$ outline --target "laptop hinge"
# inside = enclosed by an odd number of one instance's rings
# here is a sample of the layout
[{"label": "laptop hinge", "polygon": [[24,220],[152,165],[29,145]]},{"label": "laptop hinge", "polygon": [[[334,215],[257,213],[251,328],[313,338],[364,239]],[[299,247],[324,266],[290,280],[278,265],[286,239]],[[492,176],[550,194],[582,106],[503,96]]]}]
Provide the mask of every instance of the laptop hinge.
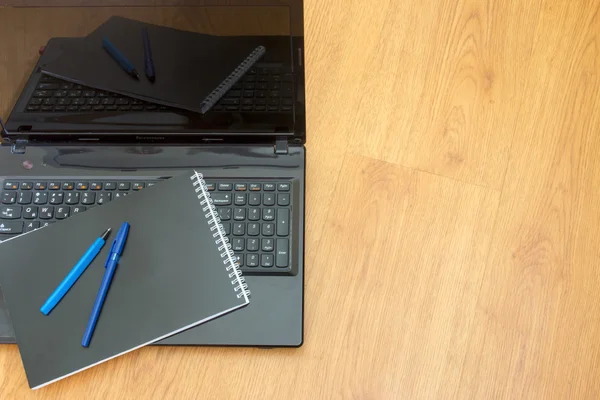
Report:
[{"label": "laptop hinge", "polygon": [[28,141],[29,140],[23,139],[16,139],[12,145],[11,150],[12,154],[25,154]]},{"label": "laptop hinge", "polygon": [[275,144],[275,154],[288,154],[288,141],[287,137],[277,137]]}]

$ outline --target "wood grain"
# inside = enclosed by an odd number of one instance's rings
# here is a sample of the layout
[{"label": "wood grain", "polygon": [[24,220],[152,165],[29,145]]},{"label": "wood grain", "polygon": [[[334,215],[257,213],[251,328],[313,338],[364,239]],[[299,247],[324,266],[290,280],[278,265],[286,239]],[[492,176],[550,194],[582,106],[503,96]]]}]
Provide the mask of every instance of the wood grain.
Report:
[{"label": "wood grain", "polygon": [[[458,1],[418,2],[335,0],[320,2],[305,0],[308,134],[305,345],[298,349],[180,348],[147,347],[32,393],[28,388],[16,346],[0,346],[0,398],[123,398],[390,399],[599,399],[600,323],[600,205],[600,1]],[[60,19],[51,23],[41,16],[8,18],[10,10],[0,8],[0,114],[6,116],[35,60],[38,43],[50,27],[58,32],[79,32],[88,25],[70,26]]]}]

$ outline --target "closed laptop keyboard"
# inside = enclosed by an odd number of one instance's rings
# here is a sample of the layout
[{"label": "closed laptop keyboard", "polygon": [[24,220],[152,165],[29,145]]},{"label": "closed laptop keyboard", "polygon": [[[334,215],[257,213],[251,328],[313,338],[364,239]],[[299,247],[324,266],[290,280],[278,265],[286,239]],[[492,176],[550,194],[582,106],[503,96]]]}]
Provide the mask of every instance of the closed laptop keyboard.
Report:
[{"label": "closed laptop keyboard", "polygon": [[[224,229],[244,273],[257,274],[290,274],[292,264],[291,257],[292,215],[292,184],[288,181],[271,181],[207,180],[207,186],[216,207]],[[0,241],[59,221],[92,208],[123,197],[134,191],[138,191],[150,186],[155,185],[157,181],[139,180],[61,180],[30,180],[6,179],[3,183],[0,199]]]}]

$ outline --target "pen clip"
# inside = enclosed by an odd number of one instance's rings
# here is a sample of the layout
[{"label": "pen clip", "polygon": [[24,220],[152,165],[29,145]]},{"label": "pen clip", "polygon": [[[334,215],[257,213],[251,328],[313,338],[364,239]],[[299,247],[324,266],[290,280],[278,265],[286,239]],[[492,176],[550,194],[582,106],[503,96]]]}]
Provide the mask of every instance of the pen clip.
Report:
[{"label": "pen clip", "polygon": [[109,254],[105,263],[105,266],[103,267],[107,268],[110,261],[116,245],[117,240],[115,239],[114,239],[110,249]]}]

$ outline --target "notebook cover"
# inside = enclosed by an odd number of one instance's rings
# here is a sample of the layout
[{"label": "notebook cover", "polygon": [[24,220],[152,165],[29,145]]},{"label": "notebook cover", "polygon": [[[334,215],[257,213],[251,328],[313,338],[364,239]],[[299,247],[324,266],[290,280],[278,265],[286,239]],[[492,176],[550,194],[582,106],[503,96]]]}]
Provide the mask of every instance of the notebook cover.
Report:
[{"label": "notebook cover", "polygon": [[[41,67],[43,72],[68,81],[98,89],[104,90],[155,103],[196,112],[203,113],[202,103],[249,57],[256,48],[247,41],[235,37],[217,36],[179,30],[115,16],[109,19],[69,51],[65,51],[58,59]],[[102,46],[103,37],[108,38],[135,67],[140,76],[140,81],[127,74]],[[156,79],[155,83],[150,82],[145,75],[144,63],[145,57],[142,31],[144,27],[148,30],[155,69]]]},{"label": "notebook cover", "polygon": [[[167,337],[247,305],[249,301],[245,287],[239,288],[244,279],[231,274],[240,271],[226,263],[231,260],[217,244],[206,215],[189,172],[54,224],[0,243],[0,282],[13,324],[22,360],[30,387],[38,388],[112,358]],[[82,348],[81,341],[105,270],[104,264],[121,224],[126,221],[131,225],[125,248],[108,293],[89,348]],[[69,291],[47,317],[40,312],[41,306],[88,248],[109,227],[112,232],[101,252]]]}]

